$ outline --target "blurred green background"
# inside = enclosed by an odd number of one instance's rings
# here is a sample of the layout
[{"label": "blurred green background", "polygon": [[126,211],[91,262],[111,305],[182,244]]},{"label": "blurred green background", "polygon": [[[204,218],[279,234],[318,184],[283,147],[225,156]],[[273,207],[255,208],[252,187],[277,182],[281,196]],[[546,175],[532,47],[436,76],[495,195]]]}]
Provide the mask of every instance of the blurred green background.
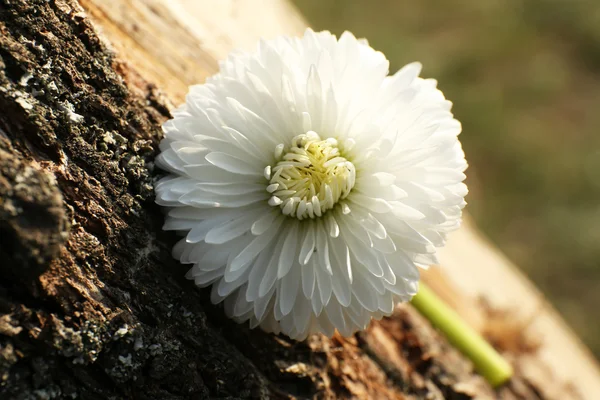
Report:
[{"label": "blurred green background", "polygon": [[338,35],[347,30],[368,39],[371,45],[385,54],[391,62],[391,72],[412,61],[421,61],[425,67],[421,76],[438,79],[440,88],[453,103],[455,116],[464,124],[461,138],[470,166],[467,175],[470,189],[468,211],[475,219],[480,229],[534,280],[600,359],[600,0],[421,0],[417,1],[379,0],[294,0],[295,4],[315,29],[327,29]]}]

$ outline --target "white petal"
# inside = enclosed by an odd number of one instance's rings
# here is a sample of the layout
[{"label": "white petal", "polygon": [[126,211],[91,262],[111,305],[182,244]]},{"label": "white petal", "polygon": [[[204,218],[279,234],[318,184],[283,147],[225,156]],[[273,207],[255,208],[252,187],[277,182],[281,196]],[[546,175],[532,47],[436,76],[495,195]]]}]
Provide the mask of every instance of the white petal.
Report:
[{"label": "white petal", "polygon": [[328,304],[331,297],[332,291],[332,278],[323,268],[319,266],[319,267],[315,268],[317,285],[319,292],[321,303],[324,305]]},{"label": "white petal", "polygon": [[196,188],[209,192],[216,194],[223,195],[245,195],[249,193],[258,192],[264,192],[264,185],[253,183],[240,183],[228,184],[210,183],[204,184],[196,185]]},{"label": "white petal", "polygon": [[225,153],[213,152],[205,156],[205,159],[213,165],[222,169],[229,172],[242,175],[257,176],[262,176],[262,171],[258,170],[251,164],[244,160],[235,157]]},{"label": "white petal", "polygon": [[340,306],[340,304],[334,301],[330,301],[325,307],[325,312],[328,318],[336,329],[343,331],[346,329],[346,323],[343,312]]},{"label": "white petal", "polygon": [[263,297],[258,298],[254,303],[254,309],[255,317],[260,321],[262,320],[264,316],[270,301],[271,301],[272,297],[272,293],[275,289],[270,289],[273,291]]},{"label": "white petal", "polygon": [[251,229],[252,234],[256,235],[260,235],[267,231],[272,225],[272,224],[276,219],[278,215],[279,215],[277,211],[270,210],[270,212],[265,213],[258,219],[252,224]]},{"label": "white petal", "polygon": [[278,267],[277,277],[281,278],[287,274],[292,266],[296,260],[296,257],[295,257],[298,240],[299,228],[295,225],[290,227],[287,231],[287,235],[283,244],[281,253],[279,258]]},{"label": "white petal", "polygon": [[394,201],[392,207],[392,213],[397,217],[405,221],[417,221],[426,218],[424,214],[418,210],[407,205],[400,201]]},{"label": "white petal", "polygon": [[268,232],[253,239],[251,243],[234,258],[231,263],[231,269],[234,270],[240,267],[256,256],[258,254],[267,246],[268,246],[273,238],[277,235],[279,226],[280,226],[284,219],[281,215],[275,222],[272,229]]},{"label": "white petal", "polygon": [[314,262],[309,262],[309,263],[301,267],[302,275],[302,287],[305,298],[311,299],[313,296],[315,288],[315,281],[316,275]]},{"label": "white petal", "polygon": [[298,260],[302,266],[303,265],[307,264],[311,257],[312,257],[315,245],[315,232],[314,227],[310,224],[304,232],[305,237],[300,250]]},{"label": "white petal", "polygon": [[259,291],[260,285],[267,271],[268,265],[269,267],[267,252],[263,252],[251,265],[250,269],[250,273],[248,279],[248,285],[246,291],[246,300],[250,302],[256,301],[260,296]]},{"label": "white petal", "polygon": [[277,264],[275,261],[274,257],[272,257],[271,262],[269,262],[259,287],[259,297],[265,296],[273,287],[277,279]]},{"label": "white petal", "polygon": [[281,297],[279,302],[279,306],[281,311],[284,316],[290,313],[295,303],[300,281],[300,277],[298,269],[292,269],[286,276],[282,278],[281,283]]},{"label": "white petal", "polygon": [[308,324],[312,309],[311,308],[311,304],[309,300],[300,296],[299,297],[294,306],[294,311],[292,315],[293,320],[295,329],[299,332],[303,332],[308,329]]},{"label": "white petal", "polygon": [[357,275],[357,279],[354,280],[352,286],[352,291],[358,302],[367,310],[372,312],[377,310],[378,306],[376,293],[367,283],[366,279],[361,279]]},{"label": "white petal", "polygon": [[349,306],[351,299],[351,285],[349,281],[341,271],[336,270],[332,279],[332,290],[338,301],[341,305],[345,307]]},{"label": "white petal", "polygon": [[362,194],[358,193],[352,193],[352,195],[349,199],[354,203],[363,207],[373,212],[378,213],[389,213],[393,208],[391,204],[384,199],[368,197]]},{"label": "white petal", "polygon": [[252,223],[257,217],[252,213],[248,213],[248,214],[213,228],[207,233],[204,239],[205,243],[218,244],[225,243],[243,234],[249,230]]}]

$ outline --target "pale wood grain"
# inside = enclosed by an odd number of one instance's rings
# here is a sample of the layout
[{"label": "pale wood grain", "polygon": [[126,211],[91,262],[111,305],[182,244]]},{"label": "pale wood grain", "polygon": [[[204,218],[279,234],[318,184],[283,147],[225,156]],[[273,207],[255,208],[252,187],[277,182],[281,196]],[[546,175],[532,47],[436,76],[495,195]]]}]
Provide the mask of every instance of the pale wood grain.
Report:
[{"label": "pale wood grain", "polygon": [[81,4],[96,22],[108,40],[122,56],[129,63],[148,80],[155,83],[176,103],[182,102],[189,85],[203,82],[206,77],[215,73],[218,68],[217,62],[222,59],[234,48],[252,50],[260,38],[269,38],[283,33],[300,34],[307,25],[290,4],[277,0],[206,0],[202,1],[186,0],[82,0]]}]

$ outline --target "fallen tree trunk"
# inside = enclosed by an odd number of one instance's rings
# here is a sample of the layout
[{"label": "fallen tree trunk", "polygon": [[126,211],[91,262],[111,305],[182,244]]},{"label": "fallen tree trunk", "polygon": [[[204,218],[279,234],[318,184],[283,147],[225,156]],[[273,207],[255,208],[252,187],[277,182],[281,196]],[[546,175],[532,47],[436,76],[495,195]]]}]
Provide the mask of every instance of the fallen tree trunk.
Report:
[{"label": "fallen tree trunk", "polygon": [[[302,344],[238,325],[225,318],[220,307],[211,305],[207,294],[183,278],[186,268],[169,257],[175,236],[161,231],[163,215],[153,201],[153,184],[158,173],[152,166],[161,135],[160,124],[167,119],[173,102],[180,102],[187,86],[214,72],[216,62],[234,42],[250,46],[258,36],[302,30],[303,22],[286,3],[268,0],[259,11],[253,2],[241,2],[242,12],[227,2],[105,1],[43,0],[0,0],[0,399],[107,399],[296,398],[467,399],[471,398],[542,399],[594,398],[589,385],[582,390],[577,381],[557,380],[552,366],[531,373],[517,369],[517,376],[507,385],[495,391],[474,372],[471,365],[407,304],[399,307],[393,317],[372,324],[369,330],[350,338],[314,336]],[[540,343],[529,343],[504,323],[494,337],[516,336],[512,346],[496,342],[516,364],[525,357],[535,359]],[[460,309],[479,308],[471,296],[463,298]],[[597,373],[592,361],[581,361],[592,374]],[[493,320],[490,313],[483,317],[483,327]]]}]

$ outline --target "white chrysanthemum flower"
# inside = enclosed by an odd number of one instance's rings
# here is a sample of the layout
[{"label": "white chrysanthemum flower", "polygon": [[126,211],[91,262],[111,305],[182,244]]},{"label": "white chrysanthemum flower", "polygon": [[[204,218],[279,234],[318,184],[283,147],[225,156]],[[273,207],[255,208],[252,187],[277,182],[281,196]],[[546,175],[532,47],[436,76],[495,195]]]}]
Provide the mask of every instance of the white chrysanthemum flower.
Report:
[{"label": "white chrysanthemum flower", "polygon": [[367,326],[371,319],[391,314],[397,301],[408,301],[418,290],[419,268],[436,263],[436,247],[443,246],[446,234],[459,226],[467,188],[462,182],[467,164],[457,136],[461,130],[435,80],[418,78],[420,63],[410,64],[388,77],[389,64],[384,55],[347,32],[338,39],[328,32],[316,33],[309,29],[302,38],[282,37],[260,43],[255,53],[236,52],[220,65],[220,71],[204,84],[192,87],[184,105],[174,112],[173,119],[165,123],[158,165],[171,173],[156,185],[157,203],[170,208],[164,229],[180,231],[186,235],[174,248],[174,258],[193,265],[187,276],[201,287],[212,285],[212,302],[224,301],[226,313],[235,320],[302,340],[313,332],[350,334]]}]

